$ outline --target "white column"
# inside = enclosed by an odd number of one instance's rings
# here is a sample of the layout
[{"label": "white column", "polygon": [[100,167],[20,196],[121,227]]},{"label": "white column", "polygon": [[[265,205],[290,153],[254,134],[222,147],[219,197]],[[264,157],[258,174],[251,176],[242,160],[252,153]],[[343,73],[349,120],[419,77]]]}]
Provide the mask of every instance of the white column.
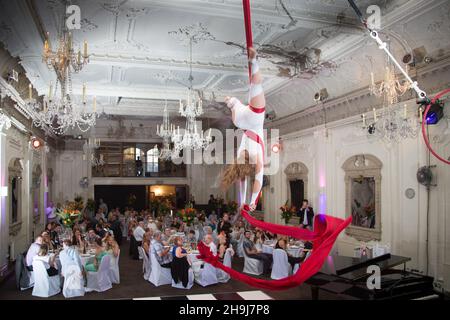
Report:
[{"label": "white column", "polygon": [[0,271],[8,263],[7,259],[9,238],[9,229],[7,215],[7,200],[8,176],[6,158],[6,134],[0,131]]}]

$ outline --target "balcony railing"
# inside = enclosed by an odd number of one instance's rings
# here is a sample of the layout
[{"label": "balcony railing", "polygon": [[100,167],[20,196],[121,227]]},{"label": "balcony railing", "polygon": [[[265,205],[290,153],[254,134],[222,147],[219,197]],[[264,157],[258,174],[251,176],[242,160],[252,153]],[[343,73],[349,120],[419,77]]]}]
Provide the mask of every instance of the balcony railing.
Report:
[{"label": "balcony railing", "polygon": [[135,162],[127,161],[129,162],[107,163],[101,166],[92,167],[92,177],[135,177],[139,178],[160,177],[180,177],[178,178],[186,177],[186,165],[182,164],[180,165],[176,165],[169,161],[165,162],[141,162],[133,161]]}]

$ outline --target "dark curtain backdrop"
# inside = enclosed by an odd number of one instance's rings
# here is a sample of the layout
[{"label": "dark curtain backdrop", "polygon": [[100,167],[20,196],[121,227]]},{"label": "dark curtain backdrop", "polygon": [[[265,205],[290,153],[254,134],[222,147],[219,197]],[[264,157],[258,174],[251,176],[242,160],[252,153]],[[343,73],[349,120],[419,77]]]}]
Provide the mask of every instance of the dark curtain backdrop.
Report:
[{"label": "dark curtain backdrop", "polygon": [[[109,210],[116,207],[120,207],[122,212],[126,206],[130,207],[131,205],[134,209],[139,210],[145,209],[146,205],[146,186],[142,185],[116,186],[117,185],[95,185],[95,200],[98,208],[99,199],[102,198],[107,205]],[[134,204],[130,204],[129,201],[130,195],[135,195],[136,197]]]},{"label": "dark curtain backdrop", "polygon": [[291,200],[291,206],[295,206],[297,209],[301,207],[303,199],[304,199],[304,184],[303,180],[292,180],[291,182],[290,180]]}]

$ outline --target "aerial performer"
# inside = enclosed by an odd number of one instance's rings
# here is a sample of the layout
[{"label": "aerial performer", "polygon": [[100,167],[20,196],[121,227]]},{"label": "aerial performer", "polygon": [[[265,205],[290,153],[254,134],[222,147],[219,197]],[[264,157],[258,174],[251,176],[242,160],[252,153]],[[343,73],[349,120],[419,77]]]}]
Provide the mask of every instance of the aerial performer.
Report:
[{"label": "aerial performer", "polygon": [[248,48],[251,75],[250,77],[249,104],[245,105],[235,97],[226,97],[226,103],[232,112],[232,120],[236,127],[244,130],[244,134],[242,138],[240,146],[237,153],[237,158],[235,162],[227,167],[224,173],[222,185],[227,189],[231,185],[238,180],[240,189],[240,202],[241,206],[246,203],[248,183],[251,177],[255,177],[251,190],[250,211],[254,211],[261,193],[264,171],[264,135],[263,130],[265,115],[265,98],[262,86],[262,78],[256,58],[256,50],[252,47]]},{"label": "aerial performer", "polygon": [[[265,149],[263,137],[263,131],[265,107],[265,98],[262,86],[262,77],[258,63],[256,50],[253,48],[251,27],[250,0],[243,0],[248,59],[249,63],[249,81],[250,79],[248,106],[244,104],[234,97],[226,97],[226,103],[232,112],[232,119],[235,126],[244,131],[240,146],[237,153],[236,161],[224,171],[222,185],[229,188],[234,182],[239,182],[240,208],[240,213],[251,225],[276,234],[289,236],[296,239],[313,242],[313,248],[309,257],[302,262],[296,273],[286,278],[277,280],[268,280],[255,278],[237,271],[224,265],[219,261],[218,256],[211,252],[210,247],[201,242],[198,245],[199,254],[198,258],[226,272],[234,279],[261,289],[276,290],[283,290],[298,286],[315,274],[319,271],[332,248],[338,236],[352,221],[351,215],[346,220],[319,213],[315,218],[313,231],[293,226],[279,225],[258,220],[249,213],[255,210],[261,195],[264,170],[264,153]],[[247,202],[247,189],[250,189],[250,202]],[[250,179],[254,180],[252,186],[248,183]]]}]

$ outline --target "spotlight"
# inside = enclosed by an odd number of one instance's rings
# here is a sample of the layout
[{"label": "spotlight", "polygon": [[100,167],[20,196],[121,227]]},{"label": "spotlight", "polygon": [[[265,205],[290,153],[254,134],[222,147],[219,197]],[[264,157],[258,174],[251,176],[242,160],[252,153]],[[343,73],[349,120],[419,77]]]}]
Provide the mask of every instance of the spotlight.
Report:
[{"label": "spotlight", "polygon": [[317,102],[323,101],[327,99],[329,96],[328,92],[326,88],[324,88],[320,90],[320,92],[315,93],[314,97],[314,101]]},{"label": "spotlight", "polygon": [[[432,104],[427,114],[426,123],[429,125],[434,125],[438,123],[444,116],[444,110],[443,112],[444,104],[444,103],[438,100],[436,100],[434,104]],[[422,105],[422,108],[424,111],[427,106],[427,101],[422,101],[418,102],[418,104]]]},{"label": "spotlight", "polygon": [[42,145],[41,141],[36,137],[34,135],[31,139],[31,146],[35,149],[39,149]]},{"label": "spotlight", "polygon": [[368,126],[368,133],[372,135],[375,133],[376,127],[375,129],[375,124],[372,124]]},{"label": "spotlight", "polygon": [[275,143],[277,144],[272,145],[272,152],[275,153],[279,153],[281,149],[281,145],[279,143]]}]

